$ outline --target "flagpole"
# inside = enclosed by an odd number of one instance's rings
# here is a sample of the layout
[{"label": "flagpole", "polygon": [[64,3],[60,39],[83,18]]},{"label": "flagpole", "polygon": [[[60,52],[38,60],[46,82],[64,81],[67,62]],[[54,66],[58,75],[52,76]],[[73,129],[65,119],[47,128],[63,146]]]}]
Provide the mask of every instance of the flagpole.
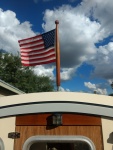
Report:
[{"label": "flagpole", "polygon": [[57,20],[55,21],[56,27],[56,77],[57,91],[61,90],[60,89],[60,51],[59,40],[58,31],[58,27],[59,21]]}]

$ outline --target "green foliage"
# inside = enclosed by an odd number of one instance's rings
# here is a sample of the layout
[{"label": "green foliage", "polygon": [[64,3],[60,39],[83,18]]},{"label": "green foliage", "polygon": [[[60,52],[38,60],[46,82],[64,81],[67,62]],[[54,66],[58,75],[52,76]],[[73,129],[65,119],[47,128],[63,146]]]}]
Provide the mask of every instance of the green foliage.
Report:
[{"label": "green foliage", "polygon": [[[113,81],[111,84],[111,88],[113,89]],[[109,95],[109,96],[113,96],[113,93],[112,93],[110,94]]]},{"label": "green foliage", "polygon": [[54,87],[49,77],[41,76],[37,76],[34,72],[30,67],[23,67],[21,64],[20,58],[18,56],[14,56],[11,54],[4,53],[6,54],[0,53],[0,79],[14,86],[27,93],[40,92],[44,92],[53,91],[54,89]]},{"label": "green foliage", "polygon": [[111,88],[113,89],[113,81],[111,84]]}]

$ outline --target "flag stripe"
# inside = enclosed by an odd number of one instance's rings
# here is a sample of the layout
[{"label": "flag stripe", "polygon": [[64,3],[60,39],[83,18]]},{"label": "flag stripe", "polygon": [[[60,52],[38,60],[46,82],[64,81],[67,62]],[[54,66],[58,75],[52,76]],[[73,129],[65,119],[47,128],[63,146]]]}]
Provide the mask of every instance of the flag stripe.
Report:
[{"label": "flag stripe", "polygon": [[55,54],[53,53],[50,53],[42,55],[38,56],[40,55],[35,55],[31,57],[23,57],[21,56],[22,61],[23,60],[26,60],[39,59],[51,56],[55,56]]},{"label": "flag stripe", "polygon": [[42,50],[45,50],[44,45],[43,45],[39,47],[36,46],[35,48],[24,49],[20,49],[21,53],[23,52],[27,53],[26,52],[38,51],[37,50],[39,51]]},{"label": "flag stripe", "polygon": [[21,57],[27,57],[40,56],[46,55],[50,53],[50,54],[53,53],[55,54],[54,49],[55,48],[52,48],[46,51],[44,50],[42,51],[38,51],[27,53],[21,53]]},{"label": "flag stripe", "polygon": [[55,59],[55,55],[53,55],[55,54],[51,55],[47,57],[40,58],[36,58],[29,60],[24,60],[26,59],[23,60],[22,58],[22,62],[24,62],[29,63],[27,62],[31,63],[38,60],[38,62],[51,60],[51,59]]},{"label": "flag stripe", "polygon": [[37,62],[37,61],[31,64],[32,63],[23,63],[22,61],[22,65],[25,66],[33,66],[46,64],[52,63],[56,61],[56,59],[51,59],[53,60],[49,60],[45,62],[44,61],[40,62]]},{"label": "flag stripe", "polygon": [[37,44],[37,41],[28,43],[26,44],[20,44],[21,49],[22,48],[24,48],[35,47],[33,46],[44,44],[43,40],[39,40]]},{"label": "flag stripe", "polygon": [[28,66],[33,66],[33,64],[35,65],[42,64],[46,64],[51,62],[55,62],[56,58],[55,48],[54,43],[55,34],[55,30],[51,30],[53,31],[50,31],[41,35],[40,35],[26,39],[20,40],[18,41],[19,43],[21,55],[21,61],[23,65]]},{"label": "flag stripe", "polygon": [[40,40],[41,38],[42,40],[42,36],[40,35],[39,35],[29,38],[17,41],[19,42],[19,44],[27,43]]},{"label": "flag stripe", "polygon": [[45,45],[44,44],[42,41],[41,43],[31,44],[27,45],[23,47],[21,48],[23,49],[27,49],[25,50],[29,49],[38,48]]}]

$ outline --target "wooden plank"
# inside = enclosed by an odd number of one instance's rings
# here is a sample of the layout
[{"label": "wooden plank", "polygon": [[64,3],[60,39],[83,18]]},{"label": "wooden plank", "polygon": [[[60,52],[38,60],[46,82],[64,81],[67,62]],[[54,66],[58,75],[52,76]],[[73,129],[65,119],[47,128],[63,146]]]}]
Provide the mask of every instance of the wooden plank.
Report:
[{"label": "wooden plank", "polygon": [[[76,114],[62,114],[62,125],[101,125],[101,118],[99,117],[86,115]],[[52,114],[33,114],[35,115],[31,115],[17,116],[16,119],[16,123],[17,127],[19,125],[52,125]]]},{"label": "wooden plank", "polygon": [[51,115],[49,114],[34,114],[36,115],[31,115],[17,116],[16,119],[16,125],[47,125],[47,118]]},{"label": "wooden plank", "polygon": [[14,150],[22,150],[22,147],[24,143],[28,138],[32,136],[45,135],[80,135],[85,136],[91,139],[93,142],[96,148],[96,150],[103,150],[102,138],[101,127],[102,126],[60,126],[55,128],[49,129],[47,129],[47,126],[16,126],[16,132],[19,132],[21,136],[20,137],[19,139],[15,139]]},{"label": "wooden plank", "polygon": [[73,114],[64,114],[63,117],[63,125],[101,125],[101,118],[100,117],[92,116],[85,115],[75,114],[77,115]]}]

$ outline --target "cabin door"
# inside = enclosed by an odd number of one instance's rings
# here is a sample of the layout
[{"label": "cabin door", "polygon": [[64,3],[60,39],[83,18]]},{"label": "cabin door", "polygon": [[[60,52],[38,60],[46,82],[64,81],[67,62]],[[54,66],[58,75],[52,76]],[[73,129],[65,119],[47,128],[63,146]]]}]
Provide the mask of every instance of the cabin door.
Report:
[{"label": "cabin door", "polygon": [[[33,136],[56,136],[83,136],[88,138],[94,143],[96,150],[103,150],[102,134],[101,123],[101,118],[92,116],[85,115],[67,114],[62,114],[62,125],[58,126],[53,126],[49,120],[51,118],[51,114],[39,114],[35,115],[19,116],[16,119],[16,132],[18,132],[20,133],[20,137],[19,139],[15,139],[14,150],[22,150],[23,146],[27,139],[28,139]],[[46,148],[45,150],[59,150],[61,149],[70,150],[72,149],[68,147],[72,147],[74,146],[73,144],[67,143],[67,145],[62,143],[57,143],[57,145],[55,141],[55,143],[46,143]],[[75,144],[77,146],[78,144],[78,149],[77,148],[77,147],[72,150],[91,150],[85,145],[83,147],[86,149],[83,149],[79,146],[84,144],[77,143]],[[40,150],[33,147],[37,147],[36,146],[36,143],[34,143],[35,145],[32,145],[29,150]],[[44,149],[39,149],[42,150]]]}]

